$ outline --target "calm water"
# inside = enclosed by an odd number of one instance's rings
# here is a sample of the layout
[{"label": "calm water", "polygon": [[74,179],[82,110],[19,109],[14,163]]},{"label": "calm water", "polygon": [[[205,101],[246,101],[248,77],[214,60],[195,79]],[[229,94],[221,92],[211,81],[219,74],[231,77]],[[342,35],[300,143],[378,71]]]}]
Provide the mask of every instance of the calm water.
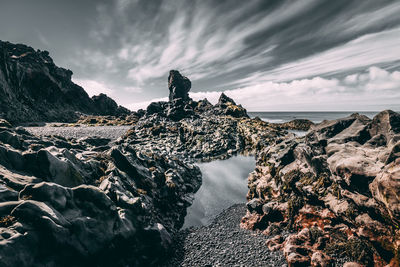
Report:
[{"label": "calm water", "polygon": [[[355,112],[348,111],[350,112],[248,112],[249,116],[253,118],[257,116],[263,120],[268,122],[275,123],[281,123],[289,121],[296,119],[308,119],[314,122],[314,123],[318,123],[324,120],[329,120],[341,118],[348,116]],[[375,116],[378,112],[359,112],[358,113],[365,115],[371,118]]]},{"label": "calm water", "polygon": [[254,157],[246,156],[238,156],[225,160],[220,160],[207,163],[198,164],[203,176],[202,186],[196,194],[192,206],[188,208],[188,213],[185,219],[184,227],[207,225],[217,215],[225,209],[237,203],[242,203],[246,202],[246,195],[248,190],[247,185],[247,177],[255,168],[255,161]]}]

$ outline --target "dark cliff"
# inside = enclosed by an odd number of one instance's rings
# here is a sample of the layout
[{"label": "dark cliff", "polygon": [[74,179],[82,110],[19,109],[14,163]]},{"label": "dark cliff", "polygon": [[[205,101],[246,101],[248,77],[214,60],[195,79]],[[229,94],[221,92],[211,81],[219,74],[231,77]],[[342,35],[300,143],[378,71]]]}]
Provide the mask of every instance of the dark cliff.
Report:
[{"label": "dark cliff", "polygon": [[[90,98],[83,88],[71,81],[72,71],[56,66],[47,51],[34,50],[33,48],[22,44],[14,44],[7,42],[0,41],[0,117],[14,123],[38,121],[72,121],[78,119],[78,113],[101,115],[118,115],[121,110],[126,114],[129,111],[115,105],[108,105],[106,110],[102,110],[103,105],[96,105],[95,99]],[[107,97],[107,102],[114,102]]]}]

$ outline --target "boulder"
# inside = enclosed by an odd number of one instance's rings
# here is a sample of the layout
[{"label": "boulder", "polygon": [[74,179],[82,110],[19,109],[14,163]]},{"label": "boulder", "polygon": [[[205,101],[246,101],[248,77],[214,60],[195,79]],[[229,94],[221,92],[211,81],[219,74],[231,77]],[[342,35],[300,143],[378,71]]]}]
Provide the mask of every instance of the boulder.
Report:
[{"label": "boulder", "polygon": [[100,115],[124,116],[128,115],[132,112],[131,111],[123,107],[118,105],[113,99],[102,93],[96,96],[93,96],[92,99],[95,105],[99,111]]},{"label": "boulder", "polygon": [[243,117],[248,118],[247,111],[241,105],[237,105],[234,100],[230,98],[223,93],[222,93],[219,98],[218,102],[215,106],[215,110],[216,114],[226,115],[238,118]]},{"label": "boulder", "polygon": [[169,74],[168,80],[169,96],[169,101],[174,101],[172,100],[181,98],[183,101],[187,101],[190,99],[188,94],[191,88],[191,82],[187,77],[183,76],[178,72],[180,71],[172,70],[171,70]]},{"label": "boulder", "polygon": [[279,124],[278,124],[280,128],[285,129],[295,130],[304,131],[308,131],[314,124],[313,122],[307,119],[296,119],[291,121]]}]

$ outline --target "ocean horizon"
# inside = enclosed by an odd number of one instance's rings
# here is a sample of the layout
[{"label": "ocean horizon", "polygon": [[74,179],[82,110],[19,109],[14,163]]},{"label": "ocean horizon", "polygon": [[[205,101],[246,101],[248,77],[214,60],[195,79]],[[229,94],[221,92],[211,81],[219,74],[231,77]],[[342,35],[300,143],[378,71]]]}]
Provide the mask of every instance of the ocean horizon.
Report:
[{"label": "ocean horizon", "polygon": [[258,117],[264,121],[272,123],[282,123],[290,121],[296,119],[308,119],[315,123],[319,123],[325,120],[332,120],[342,118],[350,115],[354,113],[358,113],[366,116],[372,119],[375,115],[379,113],[379,111],[275,111],[277,112],[269,111],[265,111],[263,112],[248,112],[249,116],[252,118]]}]

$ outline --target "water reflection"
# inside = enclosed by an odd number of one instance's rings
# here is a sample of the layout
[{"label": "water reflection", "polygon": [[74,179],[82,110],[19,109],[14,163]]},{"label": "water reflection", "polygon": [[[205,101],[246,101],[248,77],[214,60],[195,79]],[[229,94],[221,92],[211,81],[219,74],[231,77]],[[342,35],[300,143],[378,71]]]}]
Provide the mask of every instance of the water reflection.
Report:
[{"label": "water reflection", "polygon": [[195,194],[195,198],[192,206],[188,208],[188,213],[185,219],[185,223],[183,228],[194,226],[206,225],[211,222],[211,220],[223,210],[234,204],[246,202],[246,195],[248,190],[247,185],[247,175],[255,169],[255,161],[254,157],[248,156],[237,156],[226,160],[219,160],[207,163],[202,163],[198,164],[203,175],[203,180],[202,185],[198,192]]},{"label": "water reflection", "polygon": [[290,133],[296,134],[295,135],[300,137],[305,136],[308,132],[308,131],[292,130],[286,130]]}]

